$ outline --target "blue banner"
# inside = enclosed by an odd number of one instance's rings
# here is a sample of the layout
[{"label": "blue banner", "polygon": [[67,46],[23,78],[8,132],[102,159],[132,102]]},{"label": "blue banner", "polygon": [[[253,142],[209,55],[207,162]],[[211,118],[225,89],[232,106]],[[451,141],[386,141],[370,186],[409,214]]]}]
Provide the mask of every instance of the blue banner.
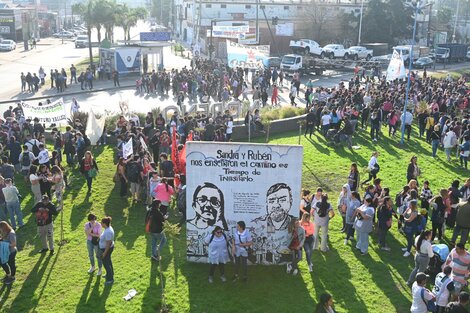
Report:
[{"label": "blue banner", "polygon": [[169,41],[171,40],[171,36],[170,32],[141,32],[140,35],[140,41]]}]

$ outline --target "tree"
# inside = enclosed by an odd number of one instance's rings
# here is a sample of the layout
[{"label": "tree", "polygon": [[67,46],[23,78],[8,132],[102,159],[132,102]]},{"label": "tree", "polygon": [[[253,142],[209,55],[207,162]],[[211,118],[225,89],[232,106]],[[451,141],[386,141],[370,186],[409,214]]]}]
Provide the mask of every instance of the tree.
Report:
[{"label": "tree", "polygon": [[380,0],[371,0],[368,5],[363,14],[362,30],[363,34],[364,42],[386,42],[388,43],[392,41],[391,39],[389,30],[385,26],[389,24],[389,18],[387,12],[389,11],[388,6],[386,3]]},{"label": "tree", "polygon": [[170,18],[172,15],[171,9],[172,11],[173,1],[171,0],[152,0],[152,5],[150,11],[150,16],[155,17],[159,24],[166,26],[170,26]]},{"label": "tree", "polygon": [[437,19],[439,23],[444,25],[448,25],[451,20],[453,13],[451,9],[447,6],[443,6],[438,10],[437,15]]},{"label": "tree", "polygon": [[135,26],[140,19],[145,19],[147,15],[147,11],[144,7],[132,8],[128,8],[127,5],[123,5],[120,12],[120,15],[118,16],[117,25],[123,28],[124,32],[124,39],[131,41],[130,33],[130,29]]},{"label": "tree", "polygon": [[371,0],[368,5],[363,16],[363,31],[365,42],[385,42],[391,44],[396,44],[401,39],[411,39],[413,22],[413,10],[408,7],[405,7],[403,0]]},{"label": "tree", "polygon": [[324,26],[328,18],[329,12],[331,12],[328,7],[320,3],[316,0],[312,0],[311,4],[303,10],[301,14],[301,18],[309,25],[312,32],[311,36],[318,42],[322,41],[322,37],[325,35],[323,29],[324,31],[323,25]]}]

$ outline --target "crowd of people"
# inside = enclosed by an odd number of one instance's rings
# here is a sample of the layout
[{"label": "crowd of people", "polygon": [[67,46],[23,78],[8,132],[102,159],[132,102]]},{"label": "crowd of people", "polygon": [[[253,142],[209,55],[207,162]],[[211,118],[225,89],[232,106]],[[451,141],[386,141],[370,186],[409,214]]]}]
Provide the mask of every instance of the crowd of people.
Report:
[{"label": "crowd of people", "polygon": [[[435,300],[442,313],[447,306],[454,313],[469,301],[469,296],[464,290],[469,274],[470,256],[465,247],[470,227],[470,179],[461,184],[459,179],[440,189],[425,181],[420,185],[421,173],[416,155],[410,160],[405,175],[408,183],[399,191],[389,190],[380,177],[379,154],[374,152],[367,166],[368,179],[361,182],[357,163],[352,164],[350,173],[342,186],[336,206],[331,205],[331,198],[319,187],[313,195],[309,190],[302,190],[299,219],[293,217],[288,227],[288,244],[291,260],[287,265],[287,273],[294,275],[300,274],[299,265],[304,249],[309,272],[314,270],[312,255],[315,250],[328,251],[329,222],[336,214],[341,217],[345,245],[353,244],[361,255],[368,255],[370,235],[377,235],[380,251],[390,252],[386,237],[395,217],[400,232],[406,237],[407,246],[402,248],[404,257],[409,257],[415,247],[415,266],[406,283],[412,288],[413,301],[411,309],[413,313],[427,312],[428,302]],[[363,82],[358,75],[348,83],[334,88],[314,88],[310,81],[304,86],[307,115],[305,135],[318,131],[334,140],[343,140],[352,146],[352,137],[359,127],[365,130],[370,126],[370,140],[375,143],[381,139],[383,126],[388,126],[388,135],[393,138],[402,121],[409,141],[411,136],[413,120],[417,119],[419,136],[432,146],[432,152],[435,157],[439,146],[444,148],[447,160],[456,155],[465,169],[470,151],[470,127],[467,113],[468,99],[465,79],[438,79],[413,75],[410,94],[413,106],[403,113],[405,82],[365,77]],[[31,211],[35,216],[42,247],[39,253],[54,253],[54,237],[53,216],[61,212],[63,193],[67,185],[67,174],[62,162],[62,154],[71,169],[77,164],[87,183],[88,193],[92,192],[93,179],[99,174],[98,164],[88,148],[90,144],[79,119],[62,134],[57,128],[52,131],[53,152],[48,151],[42,123],[26,120],[19,105],[8,109],[0,123],[0,152],[8,152],[0,167],[0,233],[3,240],[0,246],[8,256],[2,264],[6,274],[4,282],[10,284],[15,281],[16,230],[24,225],[20,204],[21,196],[15,186],[15,172],[20,173],[31,188],[35,204]],[[115,182],[120,185],[120,196],[147,205],[146,230],[151,235],[151,258],[158,262],[167,240],[164,231],[164,224],[169,215],[172,199],[176,199],[176,209],[185,221],[185,170],[172,161],[187,140],[231,141],[233,118],[228,110],[215,115],[198,113],[179,116],[176,112],[168,122],[162,115],[155,117],[149,112],[142,125],[138,118],[120,117],[112,134],[117,137]],[[224,103],[230,100],[248,100],[248,79],[251,78],[252,100],[267,106],[270,89],[273,106],[278,104],[278,89],[283,87],[284,74],[275,70],[251,72],[241,69],[230,69],[214,62],[194,59],[191,69],[154,72],[142,76],[136,84],[141,92],[167,94],[171,90],[181,106],[186,97],[203,102],[212,97]],[[236,235],[229,242],[223,228],[216,226],[204,241],[208,247],[209,282],[213,284],[216,267],[220,272],[220,279],[226,282],[225,265],[233,255],[235,266],[232,281],[247,280],[248,248],[254,244],[244,221],[238,221]],[[102,266],[106,272],[106,284],[114,283],[114,271],[111,258],[114,248],[114,232],[109,215],[100,220],[91,212],[84,227],[90,263],[89,273],[102,274]],[[436,279],[433,292],[424,288],[429,278],[425,272],[433,255],[432,243],[442,242],[444,233],[453,228],[450,253]],[[51,89],[55,83],[58,93],[67,87],[67,74],[64,70],[51,72]],[[22,74],[22,88],[35,92],[39,84],[46,84],[40,70],[37,84],[34,73],[28,81]],[[258,110],[245,116],[245,123],[250,129],[263,130]],[[331,295],[324,294],[316,312],[334,312]],[[290,92],[292,106],[300,91],[300,76],[293,75]],[[93,89],[87,73],[71,75],[71,81],[80,82],[83,87]],[[133,142],[133,155],[125,155],[125,142]]]},{"label": "crowd of people", "polygon": [[50,89],[56,89],[57,93],[62,93],[73,84],[80,84],[81,90],[93,90],[93,82],[97,80],[101,81],[113,79],[114,87],[120,87],[120,79],[119,72],[112,70],[110,66],[106,65],[100,65],[97,69],[94,64],[82,71],[78,71],[73,63],[70,67],[67,71],[65,68],[57,69],[51,69],[49,73],[41,66],[37,72],[26,72],[28,73],[21,72],[20,76],[21,88],[20,87],[21,92],[35,93],[39,91],[39,89],[47,84],[48,79],[50,83]]}]

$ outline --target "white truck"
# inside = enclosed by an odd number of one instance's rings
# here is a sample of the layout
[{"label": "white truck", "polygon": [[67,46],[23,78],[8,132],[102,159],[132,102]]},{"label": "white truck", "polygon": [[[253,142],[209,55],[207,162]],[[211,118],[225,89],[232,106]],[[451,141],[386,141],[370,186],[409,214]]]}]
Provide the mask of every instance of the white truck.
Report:
[{"label": "white truck", "polygon": [[287,54],[282,57],[280,65],[280,69],[287,74],[297,72],[304,74],[313,72],[317,75],[321,75],[323,72],[323,68],[317,63],[315,58],[311,56],[304,56],[296,54]]},{"label": "white truck", "polygon": [[298,40],[291,40],[289,44],[290,47],[294,53],[303,53],[307,55],[310,54],[318,56],[323,57],[322,51],[323,53],[323,51],[319,44],[316,41],[307,39],[302,39]]},{"label": "white truck", "polygon": [[344,49],[344,46],[339,44],[329,44],[325,46],[324,45],[323,50],[324,56],[331,59],[336,58],[341,58],[348,59],[349,57],[349,53],[347,49]]},{"label": "white truck", "polygon": [[366,47],[358,46],[352,46],[348,49],[347,50],[347,54],[348,52],[350,58],[355,60],[362,59],[370,60],[373,56],[373,50],[367,49]]},{"label": "white truck", "polygon": [[413,46],[412,62],[417,60],[420,57],[426,55],[421,55],[420,50],[420,46],[418,45],[412,45],[414,46],[408,45],[402,45],[398,46],[394,46],[392,52],[395,50],[402,56],[403,61],[405,64],[409,64],[410,54],[412,48]]}]

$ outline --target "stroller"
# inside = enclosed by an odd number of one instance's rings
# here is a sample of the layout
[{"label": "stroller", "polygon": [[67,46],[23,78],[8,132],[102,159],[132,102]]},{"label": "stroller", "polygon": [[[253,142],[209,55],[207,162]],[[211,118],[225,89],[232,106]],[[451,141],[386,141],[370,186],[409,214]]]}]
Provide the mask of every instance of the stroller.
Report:
[{"label": "stroller", "polygon": [[449,254],[449,249],[447,245],[445,244],[434,244],[436,245],[432,245],[432,250],[433,248],[434,255],[430,260],[426,273],[430,275],[432,279],[434,279],[436,275],[442,271],[442,266],[445,262]]}]

